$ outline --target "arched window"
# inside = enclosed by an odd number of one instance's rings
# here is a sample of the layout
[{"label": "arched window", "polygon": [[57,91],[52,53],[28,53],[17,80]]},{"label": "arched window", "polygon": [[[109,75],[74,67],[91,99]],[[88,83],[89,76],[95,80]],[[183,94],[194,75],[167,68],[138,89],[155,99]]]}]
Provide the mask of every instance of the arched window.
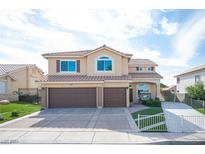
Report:
[{"label": "arched window", "polygon": [[109,57],[107,56],[102,56],[98,58],[97,61],[97,71],[112,71],[113,60]]}]

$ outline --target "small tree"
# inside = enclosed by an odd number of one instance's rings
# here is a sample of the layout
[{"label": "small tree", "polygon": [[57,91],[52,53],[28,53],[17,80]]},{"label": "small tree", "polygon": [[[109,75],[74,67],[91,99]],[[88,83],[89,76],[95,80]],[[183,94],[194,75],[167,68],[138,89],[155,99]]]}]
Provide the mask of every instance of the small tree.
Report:
[{"label": "small tree", "polygon": [[190,86],[186,88],[186,89],[188,96],[194,99],[203,100],[205,100],[205,90],[203,82],[199,81],[201,82],[197,82],[194,86]]}]

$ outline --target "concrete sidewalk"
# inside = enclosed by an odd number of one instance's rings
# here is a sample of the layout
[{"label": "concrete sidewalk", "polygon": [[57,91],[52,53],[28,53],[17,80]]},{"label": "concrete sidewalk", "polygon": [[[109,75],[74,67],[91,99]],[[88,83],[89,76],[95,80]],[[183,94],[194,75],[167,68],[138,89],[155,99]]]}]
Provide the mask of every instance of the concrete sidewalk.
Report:
[{"label": "concrete sidewalk", "polygon": [[51,131],[43,130],[33,131],[11,130],[2,130],[1,128],[0,133],[0,143],[3,144],[15,143],[16,144],[24,144],[31,143],[29,144],[38,143],[53,143],[51,144],[63,143],[74,144],[72,143],[80,144],[84,143],[85,144],[205,144],[205,133],[143,133],[129,132],[107,131],[108,132],[102,131],[86,131],[88,132],[82,131]]}]

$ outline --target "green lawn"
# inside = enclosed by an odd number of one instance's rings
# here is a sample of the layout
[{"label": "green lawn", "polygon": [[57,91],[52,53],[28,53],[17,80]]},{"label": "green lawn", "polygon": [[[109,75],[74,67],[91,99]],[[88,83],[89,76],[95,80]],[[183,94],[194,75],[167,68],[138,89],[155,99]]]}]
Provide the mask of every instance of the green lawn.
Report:
[{"label": "green lawn", "polygon": [[203,114],[205,114],[205,109],[201,108],[197,108],[196,110]]},{"label": "green lawn", "polygon": [[[21,117],[28,114],[38,111],[42,108],[41,107],[39,104],[34,104],[23,102],[12,102],[8,104],[0,104],[0,115],[4,117],[4,120],[0,120],[0,124],[1,123]],[[18,115],[20,116],[14,117],[11,116],[11,112],[18,112]]]},{"label": "green lawn", "polygon": [[[161,107],[151,107],[148,109],[146,109],[132,113],[132,117],[135,119],[139,118],[138,117],[138,114],[143,115],[152,115],[160,113],[163,113],[163,111]],[[141,120],[140,121],[140,128],[144,128],[144,127],[148,126],[161,122],[165,121],[165,117],[162,115],[161,115],[156,118],[149,118]],[[162,125],[152,128],[148,130],[145,131],[167,131],[166,125],[164,125],[166,124]],[[138,121],[136,121],[137,126],[138,125]]]}]

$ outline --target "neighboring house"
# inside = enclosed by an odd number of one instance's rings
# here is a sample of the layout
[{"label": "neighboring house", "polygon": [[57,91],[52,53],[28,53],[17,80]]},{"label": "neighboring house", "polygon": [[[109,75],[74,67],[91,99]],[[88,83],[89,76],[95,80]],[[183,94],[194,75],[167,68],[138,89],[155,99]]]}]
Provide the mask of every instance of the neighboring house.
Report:
[{"label": "neighboring house", "polygon": [[37,67],[36,65],[32,64],[0,64],[0,100],[7,99],[11,101],[15,101],[18,100],[18,94],[17,96],[18,88],[40,88],[40,84],[36,82],[36,80],[40,80],[43,78],[43,74],[42,70]]},{"label": "neighboring house", "polygon": [[42,102],[47,108],[66,107],[121,107],[130,106],[130,102],[137,102],[140,97],[145,98],[149,97],[154,98],[160,96],[160,79],[162,78],[156,71],[157,64],[147,59],[131,59],[132,55],[131,54],[123,53],[104,45],[93,50],[89,50],[65,52],[48,53],[41,55],[48,60],[48,75],[41,81],[42,93]]},{"label": "neighboring house", "polygon": [[177,80],[177,92],[180,93],[186,93],[186,88],[189,86],[193,85],[199,81],[203,81],[201,82],[205,83],[205,65],[200,65],[202,66],[195,67],[189,70],[175,76]]}]

